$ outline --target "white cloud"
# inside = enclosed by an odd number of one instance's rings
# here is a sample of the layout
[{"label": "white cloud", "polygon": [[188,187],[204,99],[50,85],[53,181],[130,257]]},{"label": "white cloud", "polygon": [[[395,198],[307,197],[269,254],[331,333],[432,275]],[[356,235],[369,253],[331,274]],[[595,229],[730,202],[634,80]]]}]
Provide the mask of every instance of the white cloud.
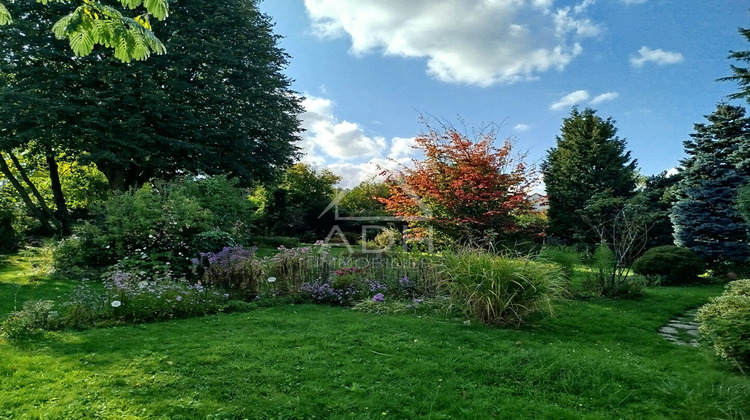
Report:
[{"label": "white cloud", "polygon": [[338,121],[333,112],[333,105],[332,100],[310,96],[303,98],[302,104],[306,111],[300,117],[302,121],[302,127],[306,130],[301,146],[304,152],[314,156],[319,151],[329,156],[340,159],[345,159],[375,156],[382,153],[386,147],[386,140],[381,137],[372,138],[365,135],[363,130],[358,124],[347,121]]},{"label": "white cloud", "polygon": [[[303,126],[306,130],[299,145],[303,154],[302,161],[307,162],[320,169],[325,168],[342,177],[339,186],[346,188],[354,187],[363,181],[374,177],[383,180],[378,176],[384,169],[395,170],[402,165],[409,166],[412,162],[412,158],[422,154],[411,146],[416,145],[415,138],[394,137],[389,141],[381,137],[372,138],[365,135],[363,129],[356,123],[338,120],[333,111],[334,103],[328,99],[308,95],[302,100],[305,111],[301,116]],[[331,162],[331,158],[338,159],[338,162]]]},{"label": "white cloud", "polygon": [[616,99],[619,95],[617,92],[609,92],[598,95],[590,101],[590,104],[595,105]]},{"label": "white cloud", "polygon": [[441,81],[482,86],[533,79],[540,73],[552,70],[561,70],[582,52],[581,39],[598,35],[601,27],[582,15],[592,0],[585,0],[577,6],[553,9],[553,0],[408,0],[304,0],[316,33],[322,37],[350,37],[352,54],[381,53],[385,55],[427,59],[427,73]]},{"label": "white cloud", "polygon": [[643,46],[639,49],[637,57],[631,57],[630,60],[631,65],[638,68],[643,66],[648,63],[652,62],[658,65],[662,65],[675,64],[684,61],[682,54],[677,52],[670,52],[659,49],[653,50],[646,46]]},{"label": "white cloud", "polygon": [[586,90],[578,90],[568,94],[564,96],[559,100],[551,105],[550,109],[554,110],[558,110],[572,106],[588,100],[590,96]]},{"label": "white cloud", "polygon": [[527,131],[530,127],[529,125],[525,124],[518,124],[514,126],[513,130],[519,132]]}]

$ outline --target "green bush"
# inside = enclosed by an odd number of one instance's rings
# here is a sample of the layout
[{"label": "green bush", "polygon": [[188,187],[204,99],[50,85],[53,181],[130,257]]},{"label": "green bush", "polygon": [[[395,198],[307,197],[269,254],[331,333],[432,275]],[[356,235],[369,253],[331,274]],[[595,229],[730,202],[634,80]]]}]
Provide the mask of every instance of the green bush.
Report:
[{"label": "green bush", "polygon": [[698,276],[705,272],[705,263],[698,255],[686,248],[668,245],[653,248],[648,250],[632,264],[632,269],[635,273],[645,275],[657,275],[663,277],[663,284],[670,284],[679,285],[692,283],[697,280]]},{"label": "green bush", "polygon": [[618,266],[615,257],[614,252],[607,246],[602,244],[595,251],[592,257],[592,267],[593,271],[584,278],[581,285],[585,295],[589,295],[597,297],[603,296],[612,298],[627,297],[636,297],[642,295],[643,290],[647,283],[646,277],[640,276],[629,275],[629,271],[626,267]]},{"label": "green bush", "polygon": [[194,255],[198,255],[202,253],[215,253],[220,251],[226,247],[234,246],[236,242],[230,233],[219,230],[212,230],[210,231],[200,233],[194,236],[190,243],[190,249]]},{"label": "green bush", "polygon": [[248,242],[256,246],[279,248],[278,247],[292,248],[300,246],[300,241],[298,238],[281,236],[251,236],[248,238]]},{"label": "green bush", "polygon": [[527,321],[533,314],[553,314],[552,302],[564,295],[566,281],[560,269],[555,265],[536,262],[523,259],[514,259],[478,251],[467,251],[459,253],[448,253],[444,256],[443,287],[465,313],[484,323],[498,325],[520,325]]},{"label": "green bush", "polygon": [[203,252],[214,252],[219,244],[229,244],[246,235],[249,227],[244,225],[253,219],[252,203],[247,200],[246,193],[224,177],[212,177],[201,179],[185,178],[171,183],[157,182],[146,184],[142,188],[117,195],[109,199],[93,212],[96,217],[92,223],[78,228],[71,238],[61,243],[56,254],[57,265],[61,268],[68,266],[106,266],[129,256],[146,254],[146,258],[153,261],[170,262],[174,271],[188,273],[189,259]]},{"label": "green bush", "polygon": [[725,292],[720,296],[713,299],[698,311],[697,320],[700,324],[699,329],[702,337],[712,344],[717,354],[721,357],[729,360],[742,372],[750,366],[750,280],[745,279],[731,282],[727,285]]},{"label": "green bush", "polygon": [[570,278],[573,272],[574,268],[582,263],[582,256],[573,247],[558,246],[556,247],[546,247],[541,250],[538,257],[540,261],[552,262],[559,265],[563,273],[566,277]]}]

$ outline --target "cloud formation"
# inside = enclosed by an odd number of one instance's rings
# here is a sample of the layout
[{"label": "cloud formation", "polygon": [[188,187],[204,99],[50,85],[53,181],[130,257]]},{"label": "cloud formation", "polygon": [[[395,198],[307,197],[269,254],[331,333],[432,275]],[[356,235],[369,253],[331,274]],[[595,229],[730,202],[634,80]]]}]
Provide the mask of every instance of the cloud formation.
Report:
[{"label": "cloud formation", "polygon": [[648,63],[654,63],[658,65],[666,65],[679,63],[684,61],[682,54],[677,52],[670,52],[659,49],[653,50],[646,46],[642,46],[638,52],[638,56],[631,57],[630,60],[631,65],[637,68],[641,67]]},{"label": "cloud formation", "polygon": [[[326,168],[343,178],[338,185],[344,188],[351,188],[365,180],[376,178],[383,169],[395,170],[402,166],[411,166],[412,158],[420,154],[414,148],[415,138],[394,137],[389,141],[382,137],[368,137],[359,124],[347,121],[340,121],[335,115],[333,102],[329,99],[307,95],[302,102],[305,112],[301,114],[302,126],[306,130],[300,143],[303,155],[302,160],[311,164],[318,168]],[[331,157],[340,160],[331,164]]]},{"label": "cloud formation", "polygon": [[542,72],[563,69],[582,52],[581,39],[598,35],[602,29],[584,15],[592,0],[586,0],[574,7],[553,8],[553,0],[408,0],[304,0],[316,34],[322,37],[350,37],[352,54],[382,53],[383,55],[427,59],[427,72],[440,81],[482,86],[532,79]]},{"label": "cloud formation", "polygon": [[550,109],[554,111],[580,104],[587,103],[590,105],[595,105],[616,99],[619,95],[617,92],[608,92],[598,95],[589,101],[591,96],[587,90],[578,90],[565,95],[550,106]]},{"label": "cloud formation", "polygon": [[378,156],[386,147],[386,140],[381,137],[372,138],[365,135],[363,130],[358,124],[347,121],[340,121],[333,115],[333,104],[331,100],[307,95],[303,100],[302,104],[306,111],[300,117],[302,121],[302,127],[306,130],[301,146],[304,153],[311,156],[311,160],[317,163],[321,160],[313,158],[321,152],[338,159],[347,159]]}]

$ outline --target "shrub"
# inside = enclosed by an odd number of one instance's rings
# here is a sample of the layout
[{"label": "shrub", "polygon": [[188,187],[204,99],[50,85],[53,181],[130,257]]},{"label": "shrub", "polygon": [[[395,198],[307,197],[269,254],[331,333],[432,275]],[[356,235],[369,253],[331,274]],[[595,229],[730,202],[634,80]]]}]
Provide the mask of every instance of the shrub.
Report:
[{"label": "shrub", "polygon": [[447,253],[444,258],[444,288],[465,313],[484,323],[498,325],[520,325],[527,321],[534,314],[553,314],[552,302],[562,297],[565,289],[565,280],[559,268],[554,265],[535,262],[523,259],[514,259],[477,251],[468,251],[459,253]]},{"label": "shrub", "polygon": [[588,274],[581,285],[585,293],[590,294],[597,297],[602,296],[615,298],[620,297],[628,297],[639,296],[643,293],[643,289],[646,285],[645,278],[640,276],[631,276],[625,267],[618,267],[614,253],[611,249],[602,243],[595,251],[592,257],[592,265],[593,273]]},{"label": "shrub", "polygon": [[719,356],[730,361],[742,372],[750,366],[750,279],[732,281],[727,284],[725,292],[720,296],[713,299],[698,310],[697,320],[700,324],[699,329],[701,336],[711,343]]},{"label": "shrub", "polygon": [[293,237],[277,236],[252,236],[247,239],[250,243],[255,245],[260,246],[276,248],[281,247],[292,248],[299,247],[300,243],[299,239]]},{"label": "shrub", "polygon": [[234,246],[236,243],[231,234],[220,230],[213,230],[209,231],[203,232],[194,236],[190,243],[190,249],[195,254],[219,252],[226,247]]},{"label": "shrub", "polygon": [[57,311],[54,310],[55,305],[53,301],[49,300],[44,300],[40,301],[28,301],[24,303],[22,310],[11,312],[0,326],[1,335],[11,338],[19,337],[31,334],[47,329],[52,329],[56,327],[60,324],[60,317]]},{"label": "shrub", "polygon": [[542,261],[552,262],[559,265],[563,273],[566,277],[570,278],[576,265],[582,264],[582,256],[573,247],[559,246],[556,247],[547,247],[542,249],[539,254],[538,258]]},{"label": "shrub", "polygon": [[698,276],[705,272],[705,264],[701,258],[689,249],[670,245],[666,245],[649,249],[633,263],[632,269],[635,273],[645,275],[654,275],[663,276],[663,284],[688,284],[697,280]]}]

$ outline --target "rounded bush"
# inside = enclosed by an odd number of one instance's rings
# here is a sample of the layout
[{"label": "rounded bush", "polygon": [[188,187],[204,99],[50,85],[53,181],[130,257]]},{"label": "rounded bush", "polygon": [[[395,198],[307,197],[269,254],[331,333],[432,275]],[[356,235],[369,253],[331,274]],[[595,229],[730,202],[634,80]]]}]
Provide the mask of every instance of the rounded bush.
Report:
[{"label": "rounded bush", "polygon": [[668,245],[652,248],[647,251],[633,263],[632,270],[637,274],[648,276],[656,275],[662,277],[665,284],[687,284],[695,281],[697,277],[705,272],[705,263],[698,255],[686,248]]},{"label": "rounded bush", "polygon": [[714,298],[700,309],[696,319],[700,323],[699,330],[703,338],[713,345],[717,355],[732,362],[741,372],[750,367],[750,280],[745,279],[728,283],[725,291],[721,296]]},{"label": "rounded bush", "polygon": [[191,250],[193,254],[208,253],[215,253],[220,251],[226,247],[234,246],[236,243],[231,234],[218,230],[213,230],[200,233],[194,236],[191,242]]}]

